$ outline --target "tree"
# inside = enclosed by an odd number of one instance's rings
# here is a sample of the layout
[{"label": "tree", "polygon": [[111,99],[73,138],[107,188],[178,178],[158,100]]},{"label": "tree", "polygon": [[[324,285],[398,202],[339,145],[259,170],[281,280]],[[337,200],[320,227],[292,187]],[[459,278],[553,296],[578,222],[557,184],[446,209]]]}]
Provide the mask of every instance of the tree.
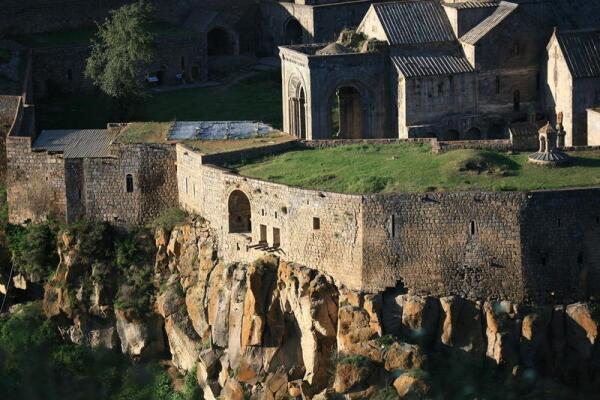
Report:
[{"label": "tree", "polygon": [[153,47],[154,37],[150,30],[150,19],[151,7],[142,1],[111,11],[110,15],[99,28],[96,38],[92,41],[92,51],[86,63],[85,76],[93,81],[94,85],[100,88],[102,92],[115,99],[122,106],[140,99],[144,96],[144,89],[141,77],[153,59],[154,51]]}]

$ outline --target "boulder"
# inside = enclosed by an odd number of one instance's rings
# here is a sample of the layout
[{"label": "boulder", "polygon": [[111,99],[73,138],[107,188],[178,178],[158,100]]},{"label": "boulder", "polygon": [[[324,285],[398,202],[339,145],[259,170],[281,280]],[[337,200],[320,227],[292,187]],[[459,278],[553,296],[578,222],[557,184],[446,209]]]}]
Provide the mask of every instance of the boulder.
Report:
[{"label": "boulder", "polygon": [[200,353],[198,362],[197,367],[197,381],[200,386],[204,386],[210,383],[209,382],[217,380],[220,370],[220,365],[219,358],[217,354],[214,350],[210,349],[206,349]]},{"label": "boulder", "polygon": [[387,371],[419,369],[424,369],[426,362],[426,356],[417,345],[395,342],[386,349],[384,355],[384,366]]},{"label": "boulder", "polygon": [[348,392],[365,390],[369,385],[369,380],[373,372],[373,365],[365,358],[350,357],[337,363],[335,374],[335,379],[333,385],[333,389],[338,393],[348,393]]},{"label": "boulder", "polygon": [[567,342],[569,347],[575,350],[582,359],[590,359],[595,345],[598,341],[599,327],[599,322],[594,317],[588,303],[577,303],[566,306],[566,314]]},{"label": "boulder", "polygon": [[158,315],[154,315],[144,318],[144,320],[136,320],[129,318],[123,311],[116,309],[115,314],[117,331],[121,344],[122,353],[136,358],[143,357],[141,358],[151,357],[162,353],[164,349],[163,332],[163,320]]},{"label": "boulder", "polygon": [[402,374],[394,380],[393,385],[401,399],[416,400],[424,400],[430,397],[431,388],[424,377],[423,378],[424,372],[417,370]]},{"label": "boulder", "polygon": [[234,379],[230,378],[227,381],[221,393],[221,398],[229,400],[244,400],[244,390],[241,384]]},{"label": "boulder", "polygon": [[165,329],[172,358],[173,364],[181,370],[190,371],[197,363],[199,357],[201,346],[201,341],[193,327],[185,309],[181,309],[180,311],[171,315],[165,319]]},{"label": "boulder", "polygon": [[401,300],[402,310],[402,322],[401,333],[405,336],[411,338],[419,343],[426,344],[430,344],[433,340],[437,331],[438,325],[439,309],[439,305],[438,301],[432,298],[409,295],[403,295]]},{"label": "boulder", "polygon": [[519,343],[521,332],[521,324],[514,309],[513,305],[507,302],[485,302],[483,306],[484,313],[486,320],[486,334],[488,346],[486,352],[487,357],[500,365],[505,365],[509,367],[516,366],[519,362]]}]

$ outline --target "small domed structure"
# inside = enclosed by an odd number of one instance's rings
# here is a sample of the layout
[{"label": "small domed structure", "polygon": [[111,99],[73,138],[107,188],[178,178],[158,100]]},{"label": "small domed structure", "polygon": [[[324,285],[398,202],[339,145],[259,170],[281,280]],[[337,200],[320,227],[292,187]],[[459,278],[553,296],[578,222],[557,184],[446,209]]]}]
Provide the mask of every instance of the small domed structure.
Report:
[{"label": "small domed structure", "polygon": [[321,49],[316,52],[317,55],[334,55],[347,54],[352,53],[352,51],[346,47],[336,42],[333,42]]},{"label": "small domed structure", "polygon": [[[540,146],[538,152],[532,154],[528,157],[528,161],[537,164],[551,166],[561,166],[570,163],[570,157],[565,153],[558,149],[557,144],[557,140],[559,135],[559,132],[553,128],[549,122],[539,130],[539,140]],[[560,132],[561,136],[564,132]]]}]

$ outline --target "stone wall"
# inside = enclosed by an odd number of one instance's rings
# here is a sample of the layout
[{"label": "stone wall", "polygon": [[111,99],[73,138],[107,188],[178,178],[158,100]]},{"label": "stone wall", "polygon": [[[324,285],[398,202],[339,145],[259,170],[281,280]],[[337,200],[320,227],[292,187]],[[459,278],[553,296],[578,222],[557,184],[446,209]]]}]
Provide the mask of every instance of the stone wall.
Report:
[{"label": "stone wall", "polygon": [[[213,166],[202,165],[201,156],[181,145],[177,145],[177,172],[181,206],[208,219],[218,234],[219,251],[226,260],[250,262],[266,253],[274,254],[331,274],[342,283],[351,287],[362,287],[360,272],[362,263],[361,196],[305,190],[243,177]],[[249,200],[251,229],[242,233],[229,233],[229,218],[228,201],[233,191],[242,191]],[[274,244],[277,228],[279,232],[279,247]],[[261,247],[261,240],[266,241]]]},{"label": "stone wall", "polygon": [[[36,98],[63,92],[71,93],[92,88],[92,82],[84,76],[85,66],[91,49],[87,46],[76,45],[70,46],[39,48],[33,50],[33,78]],[[187,80],[205,80],[207,76],[207,64],[205,50],[200,36],[187,38],[160,38],[156,39],[155,57],[148,69],[148,73],[157,74],[159,70],[164,84],[172,85],[177,83],[176,75],[185,70]]]},{"label": "stone wall", "polygon": [[593,146],[600,146],[600,109],[589,109],[587,112],[588,122],[587,126],[588,136],[588,145]]},{"label": "stone wall", "polygon": [[6,177],[7,160],[6,157],[6,138],[16,119],[18,109],[20,102],[20,98],[17,96],[0,96],[0,181],[4,181]]},{"label": "stone wall", "polygon": [[[121,145],[114,149],[115,158],[107,159],[84,159],[82,165],[82,173],[83,185],[74,185],[67,188],[72,194],[79,186],[84,188],[83,198],[86,218],[137,225],[144,224],[152,220],[164,209],[177,206],[177,194],[175,156],[174,147],[167,145]],[[131,175],[133,179],[133,192],[127,192],[126,183],[127,175]]]},{"label": "stone wall", "polygon": [[[440,296],[454,295],[474,299],[503,299],[519,303],[528,302],[544,304],[587,299],[600,293],[600,249],[593,245],[600,236],[600,189],[530,192],[465,192],[445,193],[352,195],[300,189],[240,176],[218,167],[203,164],[202,156],[179,144],[177,148],[178,180],[181,207],[206,217],[217,231],[223,256],[229,261],[249,261],[266,253],[276,254],[286,260],[310,266],[330,275],[338,282],[354,290],[376,292],[401,284],[413,294]],[[229,218],[236,213],[227,207],[233,191],[242,191],[249,201],[251,228],[242,233],[229,233]],[[273,228],[279,229],[280,246],[274,246]]]},{"label": "stone wall", "polygon": [[31,137],[8,137],[7,142],[7,199],[9,206],[9,222],[17,224],[26,221],[40,221],[50,216],[63,219],[67,216],[67,203],[65,187],[65,161],[61,155],[53,155],[46,152],[32,152],[31,147]]}]

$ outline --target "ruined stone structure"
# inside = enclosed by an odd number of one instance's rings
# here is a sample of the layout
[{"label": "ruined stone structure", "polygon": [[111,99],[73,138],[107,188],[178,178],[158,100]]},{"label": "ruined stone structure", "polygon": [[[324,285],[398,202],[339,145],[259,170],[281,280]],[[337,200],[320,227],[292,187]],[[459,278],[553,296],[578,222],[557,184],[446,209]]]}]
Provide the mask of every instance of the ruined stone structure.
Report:
[{"label": "ruined stone structure", "polygon": [[[507,137],[510,124],[528,122],[531,114],[534,123],[542,113],[555,124],[558,112],[564,112],[568,146],[587,145],[585,109],[598,104],[600,55],[594,45],[598,40],[597,31],[587,30],[600,28],[600,21],[590,15],[600,15],[599,3],[578,1],[571,7],[562,7],[559,2],[495,1],[491,0],[442,2],[435,0],[373,3],[349,41],[341,36],[337,44],[298,45],[282,47],[279,53],[282,61],[284,130],[301,138],[314,139],[338,138],[435,137],[445,140],[489,139]],[[577,125],[571,123],[571,113],[576,113]],[[559,29],[550,41],[553,26]]]}]

